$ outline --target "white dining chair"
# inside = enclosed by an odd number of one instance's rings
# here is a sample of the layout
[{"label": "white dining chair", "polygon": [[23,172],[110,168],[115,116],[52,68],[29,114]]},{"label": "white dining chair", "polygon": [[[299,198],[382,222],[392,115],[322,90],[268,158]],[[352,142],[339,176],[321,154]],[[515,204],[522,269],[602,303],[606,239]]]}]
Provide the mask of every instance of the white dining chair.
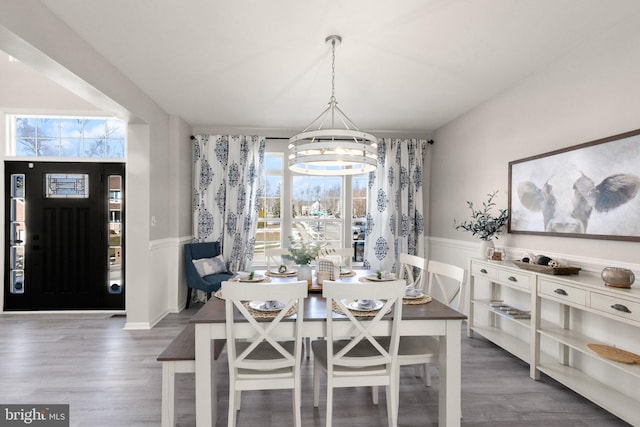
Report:
[{"label": "white dining chair", "polygon": [[[457,266],[430,260],[427,267],[428,278],[427,295],[440,301],[455,309],[459,308],[461,301],[462,289],[465,277],[465,270]],[[439,347],[438,337],[424,336],[405,336],[400,339],[399,356],[399,362],[401,366],[410,365],[422,366],[424,382],[426,386],[431,386],[430,364],[438,363]],[[439,292],[435,294],[436,287]]]},{"label": "white dining chair", "polygon": [[[225,300],[226,330],[229,373],[229,401],[228,426],[234,427],[236,422],[236,414],[241,405],[241,392],[248,390],[292,389],[294,422],[295,427],[301,427],[301,358],[304,299],[308,293],[306,281],[273,284],[228,282],[222,282],[222,294]],[[245,305],[268,300],[278,301],[284,305],[274,318],[257,320]],[[293,322],[292,328],[278,328],[284,319]],[[291,320],[286,315],[292,310],[296,316]]]},{"label": "white dining chair", "polygon": [[290,253],[287,248],[270,248],[265,250],[266,266],[266,270],[273,272],[278,272],[278,268],[282,265],[286,265],[287,267],[291,267],[294,265],[292,261],[288,260],[282,258],[282,255],[286,255]]},{"label": "white dining chair", "polygon": [[353,248],[333,248],[331,252],[325,257],[335,260],[341,269],[346,268],[350,272],[352,268]]},{"label": "white dining chair", "polygon": [[417,289],[424,290],[424,283],[427,275],[426,273],[429,261],[427,259],[414,255],[403,253],[399,253],[399,259],[400,265],[398,275],[399,278],[405,278],[407,282],[407,286],[412,286]]},{"label": "white dining chair", "polygon": [[[322,370],[327,377],[326,427],[332,426],[333,388],[363,386],[386,386],[388,426],[397,426],[398,390],[399,375],[397,354],[399,339],[399,326],[402,315],[402,300],[405,290],[405,280],[395,280],[386,282],[370,283],[344,283],[326,280],[323,285],[323,295],[326,299],[327,311],[327,336],[325,340],[315,340],[312,344],[314,356],[314,408],[319,406],[320,378]],[[381,301],[382,306],[374,316],[356,316],[349,307],[350,304],[363,299]],[[392,319],[390,334],[382,345],[376,335],[380,335],[381,320],[385,316]],[[342,319],[333,320],[333,304],[346,316],[347,322]]]}]

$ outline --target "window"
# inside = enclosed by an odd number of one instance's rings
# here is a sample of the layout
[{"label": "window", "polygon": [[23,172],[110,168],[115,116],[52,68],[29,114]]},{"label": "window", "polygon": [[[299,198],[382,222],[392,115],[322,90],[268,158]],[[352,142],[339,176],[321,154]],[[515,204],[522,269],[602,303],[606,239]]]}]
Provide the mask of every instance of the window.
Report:
[{"label": "window", "polygon": [[283,188],[283,172],[284,158],[283,154],[277,153],[265,153],[261,181],[258,205],[259,207],[259,217],[257,227],[254,253],[258,255],[258,260],[264,261],[264,249],[281,247],[282,236],[281,229],[282,225],[281,216],[282,192]]},{"label": "window", "polygon": [[368,174],[364,174],[352,177],[352,221],[351,228],[353,241],[354,255],[353,262],[362,262],[364,254],[364,243],[366,227],[366,210],[367,204]]},{"label": "window", "polygon": [[111,118],[39,116],[15,115],[8,115],[8,128],[10,132],[8,154],[17,157],[43,157],[101,159],[109,158],[113,159],[124,158],[125,148],[125,133],[126,125],[122,120]]},{"label": "window", "polygon": [[343,207],[343,176],[306,176],[293,175],[292,180],[292,209],[293,225],[291,235],[296,238],[301,238],[305,240],[318,240],[325,241],[331,247],[342,247],[343,223],[342,217]]},{"label": "window", "polygon": [[254,265],[260,265],[265,262],[264,250],[270,248],[288,247],[288,237],[325,241],[329,247],[354,247],[355,262],[361,262],[364,245],[364,239],[368,174],[349,176],[313,176],[293,174],[287,170],[285,158],[286,145],[268,139],[264,160],[259,197],[259,215],[254,252]]}]

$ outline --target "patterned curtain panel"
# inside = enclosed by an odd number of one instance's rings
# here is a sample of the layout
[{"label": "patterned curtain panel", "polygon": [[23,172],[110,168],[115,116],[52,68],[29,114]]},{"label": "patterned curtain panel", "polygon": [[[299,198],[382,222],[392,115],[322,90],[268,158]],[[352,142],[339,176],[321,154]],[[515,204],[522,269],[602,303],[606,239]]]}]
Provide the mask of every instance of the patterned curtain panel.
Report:
[{"label": "patterned curtain panel", "polygon": [[399,253],[407,253],[424,257],[424,228],[425,218],[423,210],[423,186],[427,185],[424,172],[425,157],[427,140],[405,139],[385,139],[378,140],[378,166],[376,171],[370,173],[368,193],[367,220],[365,234],[364,268],[375,270],[397,271],[398,265],[396,265]]},{"label": "patterned curtain panel", "polygon": [[257,221],[257,198],[259,190],[259,179],[264,157],[265,137],[252,136],[199,135],[194,138],[193,153],[193,207],[194,241],[199,242],[219,241],[228,270],[235,272],[243,270],[252,261]]}]

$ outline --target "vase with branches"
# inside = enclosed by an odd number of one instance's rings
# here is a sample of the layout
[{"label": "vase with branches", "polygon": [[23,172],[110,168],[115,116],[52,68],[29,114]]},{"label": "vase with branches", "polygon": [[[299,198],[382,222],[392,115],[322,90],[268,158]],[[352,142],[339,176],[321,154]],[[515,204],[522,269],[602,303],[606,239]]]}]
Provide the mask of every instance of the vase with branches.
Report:
[{"label": "vase with branches", "polygon": [[499,209],[497,217],[491,212],[496,205],[494,200],[498,192],[497,190],[487,195],[487,201],[483,202],[481,209],[475,209],[473,202],[467,201],[467,205],[471,212],[471,219],[460,222],[458,223],[454,218],[454,225],[456,230],[469,231],[472,235],[477,236],[484,241],[491,241],[494,237],[497,239],[503,228],[507,223],[509,215],[508,209]]}]

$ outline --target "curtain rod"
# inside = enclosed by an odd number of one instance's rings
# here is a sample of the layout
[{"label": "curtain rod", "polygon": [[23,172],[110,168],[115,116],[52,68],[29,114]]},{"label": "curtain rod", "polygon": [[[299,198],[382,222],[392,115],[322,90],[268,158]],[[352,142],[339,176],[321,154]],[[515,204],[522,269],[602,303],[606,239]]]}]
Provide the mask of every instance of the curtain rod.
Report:
[{"label": "curtain rod", "polygon": [[[287,137],[265,137],[266,139],[277,140],[289,140],[289,138]],[[190,137],[191,140],[194,140],[196,136],[192,135]]]},{"label": "curtain rod", "polygon": [[[287,140],[290,138],[282,137],[267,137],[267,139],[283,140]],[[426,142],[430,145],[433,145],[435,140],[431,139]],[[192,135],[190,137],[191,140],[194,140],[196,136]]]}]

